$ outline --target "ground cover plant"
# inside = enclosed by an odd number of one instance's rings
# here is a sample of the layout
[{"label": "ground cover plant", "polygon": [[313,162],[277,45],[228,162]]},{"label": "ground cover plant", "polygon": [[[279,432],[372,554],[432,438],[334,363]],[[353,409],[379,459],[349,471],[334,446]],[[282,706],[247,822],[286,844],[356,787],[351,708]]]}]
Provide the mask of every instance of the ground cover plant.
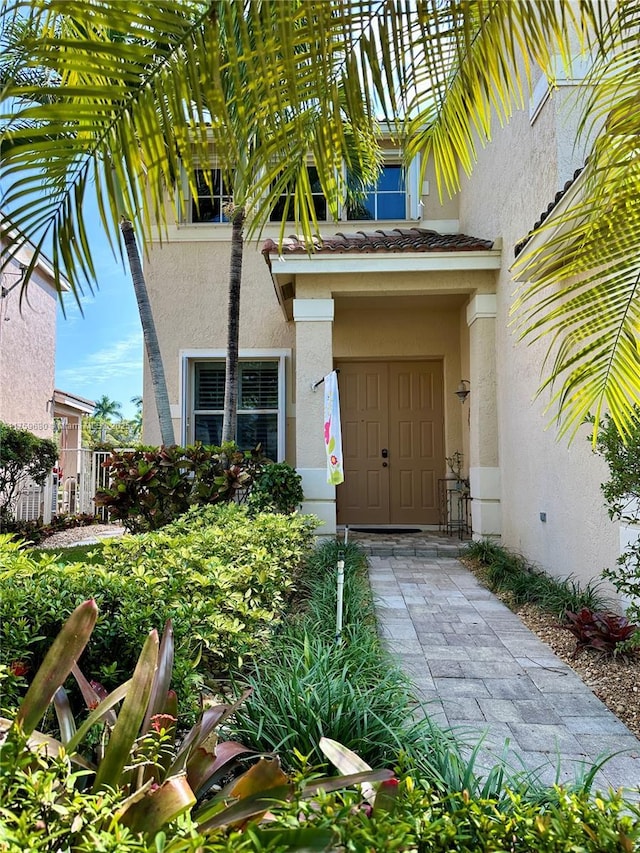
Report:
[{"label": "ground cover plant", "polygon": [[500,544],[490,540],[482,540],[469,543],[465,556],[480,563],[484,567],[487,584],[495,592],[507,592],[515,605],[533,603],[542,609],[562,618],[567,611],[576,612],[585,607],[595,611],[605,611],[609,603],[599,584],[591,582],[582,587],[573,577],[557,578],[551,576],[532,565],[520,555],[511,552]]},{"label": "ground cover plant", "polygon": [[25,680],[36,669],[65,618],[80,601],[94,597],[102,613],[85,653],[87,673],[112,689],[135,667],[141,639],[151,628],[172,618],[176,642],[174,676],[183,712],[196,709],[205,678],[219,678],[265,643],[272,625],[280,619],[301,562],[309,548],[316,522],[307,517],[259,514],[250,519],[246,508],[230,504],[200,509],[157,532],[105,542],[101,549],[102,563],[91,561],[63,564],[51,553],[33,557],[8,537],[0,537],[0,664],[4,665],[3,704],[15,699],[24,688]]}]

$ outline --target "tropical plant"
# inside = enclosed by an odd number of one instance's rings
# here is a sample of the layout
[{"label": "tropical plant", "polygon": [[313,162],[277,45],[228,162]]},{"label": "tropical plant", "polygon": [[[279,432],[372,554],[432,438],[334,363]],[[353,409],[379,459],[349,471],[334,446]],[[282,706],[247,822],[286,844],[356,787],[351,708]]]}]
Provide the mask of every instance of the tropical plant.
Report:
[{"label": "tropical plant", "polygon": [[[22,239],[32,238],[37,250],[51,237],[57,272],[64,266],[74,288],[95,269],[80,210],[90,182],[96,188],[102,220],[113,241],[122,214],[133,216],[139,233],[148,238],[154,225],[164,231],[166,187],[176,186],[176,207],[185,205],[183,184],[175,179],[182,167],[193,191],[198,164],[208,162],[210,142],[225,160],[230,134],[248,175],[263,174],[248,197],[234,192],[234,208],[250,215],[249,230],[259,231],[282,192],[293,185],[292,206],[299,229],[311,245],[315,222],[306,158],[311,149],[328,206],[335,217],[345,189],[342,164],[351,160],[346,130],[352,129],[355,151],[370,148],[379,112],[401,129],[409,160],[421,153],[423,169],[432,158],[440,192],[456,192],[462,171],[471,172],[478,144],[490,140],[492,124],[507,121],[515,108],[522,107],[534,63],[549,71],[559,54],[568,65],[573,52],[588,42],[596,57],[592,93],[583,124],[607,115],[590,161],[586,195],[569,225],[579,252],[554,252],[524,300],[533,307],[528,323],[536,334],[536,304],[549,315],[551,329],[559,316],[582,324],[582,313],[571,300],[562,316],[540,297],[540,287],[584,271],[594,288],[584,291],[603,322],[595,371],[615,352],[615,369],[590,382],[587,366],[572,372],[560,405],[586,407],[606,394],[619,425],[629,399],[640,393],[626,382],[637,362],[629,336],[611,334],[633,323],[634,311],[601,311],[606,276],[613,273],[620,294],[633,293],[632,258],[636,223],[635,96],[637,3],[541,2],[497,3],[486,0],[426,0],[415,15],[404,0],[298,0],[232,3],[217,0],[170,1],[138,9],[114,0],[97,0],[89,6],[77,0],[53,0],[45,5],[16,1],[5,5],[5,20],[19,13],[34,26],[12,47],[13,71],[4,92],[3,137],[8,147],[2,174],[6,201]],[[23,105],[33,88],[23,72],[36,66],[64,83],[64,99],[45,85],[42,94],[56,99],[32,108]],[[555,363],[554,377],[578,364],[568,357]],[[614,241],[601,233],[610,223]],[[607,206],[615,199],[615,224]],[[569,331],[565,353],[574,344]],[[634,305],[621,297],[616,305]],[[51,142],[64,135],[64,146]],[[251,135],[260,130],[260,145]]]},{"label": "tropical plant", "polygon": [[628,643],[640,630],[637,625],[631,624],[627,618],[618,614],[593,611],[586,607],[578,612],[566,611],[564,615],[567,623],[559,626],[569,631],[576,639],[576,655],[585,649],[592,649],[613,657],[617,655],[623,647],[628,652]]},{"label": "tropical plant", "polygon": [[122,418],[122,410],[120,402],[110,399],[107,395],[103,395],[95,402],[93,416],[106,421],[110,421],[113,417],[120,419]]},{"label": "tropical plant", "polygon": [[[220,740],[217,730],[245,699],[245,695],[232,705],[214,705],[205,710],[196,726],[178,740],[177,699],[170,689],[174,649],[172,626],[167,622],[161,641],[154,629],[147,638],[131,679],[107,695],[85,678],[77,663],[95,625],[99,611],[91,599],[79,605],[68,618],[44,660],[13,720],[0,717],[0,730],[5,737],[0,748],[4,784],[17,773],[24,773],[24,757],[36,752],[51,756],[67,755],[86,772],[68,780],[72,783],[68,796],[73,799],[73,784],[90,785],[92,794],[115,791],[120,795],[116,814],[105,817],[151,839],[182,814],[189,811],[252,750],[237,742]],[[356,784],[386,781],[394,774],[360,766],[348,776],[314,780],[299,790],[282,772],[277,758],[262,758],[193,814],[201,832],[263,816],[269,807],[298,793],[334,790]],[[63,683],[71,673],[76,679],[89,710],[88,716],[77,726]],[[35,730],[51,702],[54,706],[60,733],[59,740]],[[86,749],[87,738],[96,725],[102,727],[105,734],[98,750]],[[348,756],[338,743],[327,746],[344,767]],[[64,803],[59,803],[58,811],[64,810]]]},{"label": "tropical plant", "polygon": [[162,356],[139,252],[132,222],[123,214],[120,227],[128,259],[141,325],[158,418],[162,444],[172,446],[175,439],[170,405]]},{"label": "tropical plant", "polygon": [[113,451],[103,465],[108,472],[109,486],[98,490],[95,499],[97,506],[107,507],[112,521],[121,521],[129,531],[134,533],[159,529],[187,511],[190,506],[211,504],[238,499],[241,493],[249,489],[256,471],[260,466],[260,454],[256,452],[241,452],[232,444],[223,448],[198,445],[184,448],[175,446],[157,448],[149,447],[135,450]]},{"label": "tropical plant", "polygon": [[250,508],[254,511],[266,511],[271,510],[287,514],[294,512],[299,509],[304,497],[302,486],[302,478],[287,462],[267,464],[257,473],[254,479],[248,501]]},{"label": "tropical plant", "polygon": [[59,449],[53,440],[39,438],[27,430],[19,429],[0,422],[0,526],[9,523],[12,519],[12,508],[21,489],[31,480],[38,485],[42,485],[56,463]]}]

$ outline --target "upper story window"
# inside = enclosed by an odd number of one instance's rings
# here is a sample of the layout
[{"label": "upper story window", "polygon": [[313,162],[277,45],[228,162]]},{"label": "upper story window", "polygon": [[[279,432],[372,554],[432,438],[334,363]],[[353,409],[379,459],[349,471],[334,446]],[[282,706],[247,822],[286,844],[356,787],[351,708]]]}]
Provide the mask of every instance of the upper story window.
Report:
[{"label": "upper story window", "polygon": [[[390,161],[385,164],[376,184],[365,188],[365,193],[360,199],[347,203],[341,212],[340,220],[365,221],[420,219],[418,177],[419,170],[417,159],[407,169],[402,163]],[[229,223],[224,213],[224,205],[232,199],[232,191],[225,181],[221,169],[213,168],[207,171],[196,170],[197,199],[192,197],[189,208],[190,223]],[[323,194],[316,167],[308,166],[309,179],[317,222],[330,222],[329,206]],[[283,192],[270,214],[269,222],[281,222],[286,213],[287,221],[294,221],[294,201],[292,193]]]},{"label": "upper story window", "polygon": [[384,166],[375,186],[368,187],[364,197],[347,205],[347,220],[401,220],[407,218],[407,197],[404,167],[400,164],[390,164]]},{"label": "upper story window", "polygon": [[197,198],[191,198],[191,223],[223,223],[228,221],[224,213],[224,205],[232,199],[231,189],[225,183],[222,170],[215,168],[207,171],[201,170],[196,171]]},{"label": "upper story window", "polygon": [[[327,221],[328,213],[328,207],[326,199],[323,194],[316,167],[310,166],[308,168],[309,180],[312,192],[313,202],[316,218],[319,221]],[[293,221],[294,217],[294,204],[293,195],[285,192],[281,195],[279,200],[274,207],[269,218],[271,222],[281,222],[286,210],[287,216],[287,221]]]}]

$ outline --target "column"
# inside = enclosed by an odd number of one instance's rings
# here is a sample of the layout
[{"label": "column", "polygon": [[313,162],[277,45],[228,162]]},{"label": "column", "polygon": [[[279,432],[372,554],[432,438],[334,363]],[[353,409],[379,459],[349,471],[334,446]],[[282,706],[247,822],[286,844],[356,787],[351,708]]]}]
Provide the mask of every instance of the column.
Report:
[{"label": "column", "polygon": [[296,469],[301,476],[305,499],[302,509],[319,517],[324,524],[318,531],[319,536],[334,535],[336,530],[335,486],[327,484],[325,445],[323,432],[324,412],[324,396],[322,384],[312,391],[313,385],[333,370],[332,328],[334,316],[334,300],[329,298],[315,299],[293,299],[293,310],[296,332]]},{"label": "column", "polygon": [[469,470],[472,501],[472,526],[474,538],[489,536],[496,537],[501,535],[501,487],[498,444],[498,427],[496,381],[496,320],[497,300],[495,294],[476,294],[467,307],[467,323],[469,330],[470,379],[470,466]]}]

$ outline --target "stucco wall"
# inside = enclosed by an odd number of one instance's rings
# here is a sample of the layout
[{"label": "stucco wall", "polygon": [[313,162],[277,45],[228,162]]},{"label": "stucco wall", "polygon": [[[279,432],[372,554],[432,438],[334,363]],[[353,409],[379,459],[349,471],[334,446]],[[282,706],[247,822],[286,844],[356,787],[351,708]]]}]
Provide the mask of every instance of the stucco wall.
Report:
[{"label": "stucco wall", "polygon": [[[34,276],[29,285],[27,295],[20,307],[20,285],[0,299],[0,420],[20,428],[27,429],[40,437],[53,438],[53,418],[51,408],[54,387],[55,367],[56,297],[52,288]],[[0,284],[8,291],[20,278],[20,266],[16,264],[0,277]]]},{"label": "stucco wall", "polygon": [[[504,238],[503,267],[499,277],[496,331],[500,468],[502,481],[503,544],[521,552],[553,573],[564,575],[571,573],[584,580],[597,576],[603,567],[613,565],[618,552],[618,531],[604,510],[599,485],[607,475],[603,462],[592,454],[583,428],[569,447],[566,439],[559,440],[550,413],[543,413],[550,396],[533,401],[543,372],[547,343],[528,346],[519,342],[509,314],[516,286],[507,267],[514,262],[514,244],[527,233],[558,191],[584,159],[584,152],[575,144],[575,125],[579,114],[571,88],[563,88],[546,102],[532,126],[528,110],[517,114],[506,129],[497,129],[492,144],[480,152],[478,165],[460,194],[460,223],[462,231],[486,238]],[[541,521],[539,513],[546,513],[546,522]]]},{"label": "stucco wall", "polygon": [[[176,440],[180,439],[179,399],[180,385],[180,349],[224,349],[226,345],[228,280],[230,243],[200,239],[205,235],[229,236],[229,228],[210,226],[193,226],[182,230],[180,241],[155,244],[145,265],[147,285],[162,351],[170,402],[175,408],[174,428]],[[240,331],[239,348],[291,348],[294,341],[293,323],[287,324],[278,303],[272,280],[263,257],[255,243],[245,245],[241,298]],[[153,396],[148,369],[145,360],[144,383],[145,409],[144,442],[160,443],[160,436],[157,418],[147,414],[154,411]],[[291,402],[292,386],[288,381],[287,394]],[[192,241],[188,239],[190,231],[199,239]]]}]

